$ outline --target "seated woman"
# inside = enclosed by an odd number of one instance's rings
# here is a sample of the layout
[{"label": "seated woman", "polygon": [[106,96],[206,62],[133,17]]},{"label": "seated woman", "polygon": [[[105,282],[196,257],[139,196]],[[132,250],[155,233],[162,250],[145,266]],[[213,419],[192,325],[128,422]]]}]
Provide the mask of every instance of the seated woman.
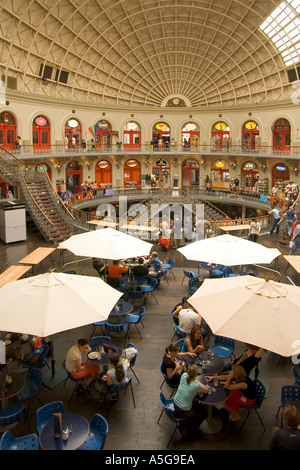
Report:
[{"label": "seated woman", "polygon": [[[178,360],[178,354],[180,350],[180,346],[176,343],[172,342],[166,349],[164,357],[163,357],[161,369],[163,374],[166,375],[171,385],[175,386],[179,384],[181,375],[184,369],[184,364]],[[185,352],[180,354],[180,356],[191,356],[196,357],[195,353]]]},{"label": "seated woman", "polygon": [[[109,365],[112,367],[108,371],[106,375],[102,377],[102,381],[106,381],[107,385],[119,385],[123,383],[128,381],[127,374],[127,368],[123,361],[119,357],[117,353],[111,353],[109,357]],[[111,400],[117,400],[117,393],[111,394]]]},{"label": "seated woman", "polygon": [[[230,391],[229,397],[227,399],[225,403],[225,407],[229,412],[229,421],[239,421],[242,419],[239,413],[239,406],[250,406],[255,404],[257,396],[256,388],[254,383],[247,375],[245,371],[241,365],[234,365],[228,375],[221,375],[217,377],[221,380],[225,380],[225,384],[224,387]],[[209,376],[209,380],[213,379]]]},{"label": "seated woman", "polygon": [[194,326],[191,331],[189,335],[185,338],[182,349],[182,352],[189,352],[197,354],[203,352],[205,349],[204,343],[202,335],[201,327],[198,326]]},{"label": "seated woman", "polygon": [[196,432],[200,425],[207,415],[207,411],[206,406],[200,403],[195,399],[197,395],[201,396],[205,393],[208,393],[208,388],[195,379],[198,375],[198,369],[196,365],[191,365],[182,375],[178,389],[174,398],[174,407],[176,415],[187,420],[187,422],[180,429],[183,435],[191,437]]},{"label": "seated woman", "polygon": [[79,388],[79,391],[84,389],[88,387],[90,383],[96,379],[98,375],[100,369],[99,365],[89,361],[82,361],[82,354],[84,353],[88,354],[91,350],[88,339],[80,338],[77,343],[77,345],[72,346],[67,353],[65,365],[66,369],[72,374],[75,379],[82,379],[83,387]]},{"label": "seated woman", "polygon": [[255,368],[255,379],[258,375],[258,364],[261,360],[263,349],[253,345],[246,343],[246,349],[241,356],[234,360],[233,364],[229,363],[225,365],[222,372],[226,371],[231,370],[233,365],[241,365],[245,371],[248,377],[251,371]]}]

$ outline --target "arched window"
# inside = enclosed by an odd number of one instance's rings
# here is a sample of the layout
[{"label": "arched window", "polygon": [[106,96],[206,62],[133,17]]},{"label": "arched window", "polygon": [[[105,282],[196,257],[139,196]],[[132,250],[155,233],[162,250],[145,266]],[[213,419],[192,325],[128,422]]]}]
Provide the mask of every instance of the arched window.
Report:
[{"label": "arched window", "polygon": [[244,125],[242,131],[242,147],[243,151],[250,151],[257,150],[259,147],[260,142],[259,139],[259,126],[256,122],[252,121],[247,121]]},{"label": "arched window", "polygon": [[193,159],[186,159],[182,164],[182,186],[199,186],[199,162]]},{"label": "arched window", "polygon": [[212,128],[211,135],[211,148],[214,152],[215,151],[225,150],[229,148],[230,140],[230,129],[227,123],[225,122],[216,122]]},{"label": "arched window", "polygon": [[153,149],[160,150],[166,150],[170,148],[170,130],[169,125],[163,122],[158,122],[153,126],[152,133],[152,139],[151,144],[153,147]]},{"label": "arched window", "polygon": [[124,187],[135,187],[140,188],[141,186],[141,166],[140,164],[137,160],[131,159],[125,163],[124,168]]},{"label": "arched window", "polygon": [[242,166],[241,173],[242,187],[248,189],[252,190],[255,186],[256,181],[257,181],[259,176],[259,172],[257,166],[254,162],[247,162]]},{"label": "arched window", "polygon": [[225,181],[229,181],[229,170],[227,167],[227,163],[223,160],[218,160],[214,162],[213,162],[211,170],[212,176],[212,181],[222,182]]},{"label": "arched window", "polygon": [[50,126],[48,120],[43,116],[39,115],[34,119],[32,128],[33,136],[33,147],[34,151],[38,152],[43,151],[50,148]]},{"label": "arched window", "polygon": [[288,120],[282,118],[276,121],[272,129],[273,131],[273,150],[282,152],[289,153],[290,149],[290,145],[291,133],[290,124]]},{"label": "arched window", "polygon": [[135,150],[141,148],[141,131],[140,126],[136,122],[130,121],[125,124],[125,125],[123,129],[123,143],[124,149],[130,150],[129,149]]},{"label": "arched window", "polygon": [[112,168],[110,163],[106,160],[101,160],[96,164],[95,171],[95,177],[96,181],[100,186],[104,184],[112,184]]},{"label": "arched window", "polygon": [[16,132],[16,126],[15,119],[13,115],[5,111],[0,114],[0,145],[1,145],[8,150],[13,150],[15,145],[17,135]]},{"label": "arched window", "polygon": [[100,148],[107,149],[111,148],[112,142],[112,129],[110,123],[104,120],[101,120],[97,122],[98,123],[94,126],[95,132],[95,144],[96,148]]},{"label": "arched window", "polygon": [[187,122],[182,128],[182,133],[181,131],[182,138],[181,145],[182,143],[183,150],[185,150],[199,148],[200,142],[200,130],[198,125],[197,124],[192,122]]},{"label": "arched window", "polygon": [[73,161],[69,162],[66,168],[66,189],[71,192],[75,194],[81,192],[82,188],[81,186],[82,184],[82,165],[76,161]]},{"label": "arched window", "polygon": [[73,118],[67,120],[64,131],[65,135],[65,149],[74,149],[80,147],[81,147],[82,141],[82,130],[81,125],[79,121]]}]

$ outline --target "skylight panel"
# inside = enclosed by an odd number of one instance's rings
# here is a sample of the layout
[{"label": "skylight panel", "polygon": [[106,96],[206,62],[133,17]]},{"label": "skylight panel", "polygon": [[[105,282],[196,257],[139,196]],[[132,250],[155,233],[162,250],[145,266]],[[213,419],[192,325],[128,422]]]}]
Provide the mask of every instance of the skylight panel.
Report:
[{"label": "skylight panel", "polygon": [[300,40],[300,19],[295,12],[300,13],[300,0],[286,0],[281,3],[261,25],[260,28],[272,41],[275,45],[280,53],[286,65],[290,65],[293,63],[300,62],[299,46]]}]

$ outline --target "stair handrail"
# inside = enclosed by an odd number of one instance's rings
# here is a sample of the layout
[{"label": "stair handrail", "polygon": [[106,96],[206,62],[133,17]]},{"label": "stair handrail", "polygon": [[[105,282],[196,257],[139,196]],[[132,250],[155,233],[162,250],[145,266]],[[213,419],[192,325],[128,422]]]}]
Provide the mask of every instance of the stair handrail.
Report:
[{"label": "stair handrail", "polygon": [[52,183],[47,172],[44,172],[49,183],[51,188],[52,188],[53,192],[55,196],[55,197],[63,207],[65,211],[69,214],[71,218],[75,221],[76,219],[67,207],[63,202],[61,198],[58,196],[57,192]]},{"label": "stair handrail", "polygon": [[18,169],[21,180],[27,191],[27,192],[34,203],[38,210],[48,222],[52,227],[54,225],[41,208],[36,201],[31,192],[27,184],[24,176],[22,171],[21,170],[20,166],[21,162],[18,158],[6,149],[1,146],[0,145],[0,149],[4,150],[5,152],[15,159],[18,163],[14,164],[10,162],[7,161],[1,157],[4,161],[10,165],[15,167]]}]

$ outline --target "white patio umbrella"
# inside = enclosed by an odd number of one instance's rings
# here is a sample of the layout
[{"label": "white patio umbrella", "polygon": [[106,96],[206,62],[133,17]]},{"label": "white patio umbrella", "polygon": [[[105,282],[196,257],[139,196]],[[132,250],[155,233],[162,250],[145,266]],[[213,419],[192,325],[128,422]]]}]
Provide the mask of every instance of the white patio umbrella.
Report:
[{"label": "white patio umbrella", "polygon": [[82,256],[95,257],[104,259],[117,260],[126,258],[130,258],[138,256],[148,255],[153,245],[149,243],[124,233],[107,227],[106,229],[96,230],[72,236],[68,239],[59,245],[67,249],[77,256]]},{"label": "white patio umbrella", "polygon": [[284,356],[290,356],[300,352],[300,287],[281,283],[251,276],[241,276],[232,278],[206,279],[198,290],[189,298],[189,302],[201,313],[215,335],[223,336],[255,345]]},{"label": "white patio umbrella", "polygon": [[[110,312],[122,294],[97,277],[84,276],[51,272],[7,283],[0,290],[0,330],[18,333],[24,333],[44,337],[92,323],[105,320],[108,318]],[[54,360],[54,355],[52,350],[52,379],[55,375]]]},{"label": "white patio umbrella", "polygon": [[254,264],[259,263],[268,264],[280,254],[280,251],[276,252],[257,243],[238,237],[227,234],[206,239],[197,241],[178,249],[178,251],[190,260],[221,264],[225,266],[233,266],[245,264]]},{"label": "white patio umbrella", "polygon": [[97,277],[84,276],[51,272],[8,283],[0,289],[0,331],[12,331],[18,333],[25,333],[45,337],[56,333],[99,321],[106,320],[110,312],[122,294]]}]

